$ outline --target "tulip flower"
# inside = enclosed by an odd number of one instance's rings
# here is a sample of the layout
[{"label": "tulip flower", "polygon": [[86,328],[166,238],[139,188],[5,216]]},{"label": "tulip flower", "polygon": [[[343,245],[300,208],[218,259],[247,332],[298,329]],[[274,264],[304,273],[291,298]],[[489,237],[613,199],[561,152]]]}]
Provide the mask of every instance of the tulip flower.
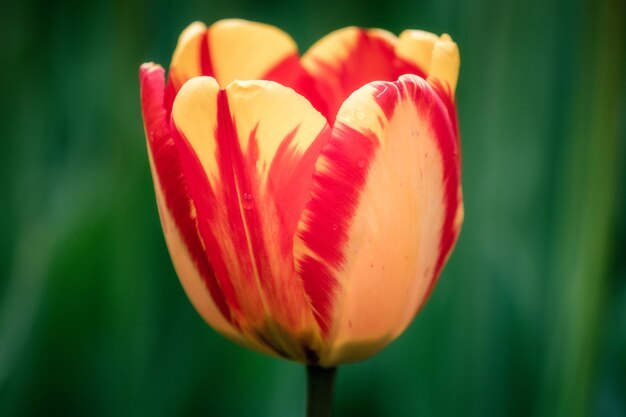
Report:
[{"label": "tulip flower", "polygon": [[405,330],[430,294],[457,239],[463,218],[458,135],[454,94],[459,66],[458,48],[448,35],[439,36],[418,30],[406,30],[398,37],[379,29],[344,28],[325,36],[300,58],[295,43],[287,34],[272,26],[239,20],[222,20],[209,27],[194,22],[181,34],[166,78],[164,68],[150,62],[140,67],[142,110],[158,208],[166,242],[179,279],[196,310],[220,334],[248,348],[326,368],[365,359],[380,351]]}]

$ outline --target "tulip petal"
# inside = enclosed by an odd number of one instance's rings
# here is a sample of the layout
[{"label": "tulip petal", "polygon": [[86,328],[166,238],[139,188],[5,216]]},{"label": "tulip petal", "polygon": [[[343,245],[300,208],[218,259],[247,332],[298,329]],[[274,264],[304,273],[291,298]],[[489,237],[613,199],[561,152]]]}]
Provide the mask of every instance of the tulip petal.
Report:
[{"label": "tulip petal", "polygon": [[316,80],[318,90],[325,99],[327,104],[326,116],[330,122],[334,121],[337,112],[344,101],[351,93],[369,82],[379,80],[395,80],[401,75],[407,73],[425,75],[414,64],[396,57],[395,49],[398,41],[395,35],[380,29],[363,29],[355,27],[348,27],[331,33],[313,45],[302,57],[302,65]]},{"label": "tulip petal", "polygon": [[448,34],[444,34],[440,37],[431,33],[419,30],[406,30],[400,35],[396,49],[396,53],[399,58],[415,65],[425,74],[425,78],[432,87],[439,93],[447,108],[454,126],[454,130],[457,134],[457,118],[455,102],[455,94],[460,64],[460,59],[458,47]]},{"label": "tulip petal", "polygon": [[458,144],[454,125],[441,96],[419,76],[405,75],[396,82],[374,82],[363,87],[350,96],[339,111],[331,139],[317,162],[311,199],[302,216],[295,245],[295,253],[298,269],[308,289],[319,320],[332,326],[328,329],[329,347],[322,355],[321,363],[327,365],[359,360],[374,354],[404,330],[428,296],[457,237],[463,216],[460,182]]},{"label": "tulip petal", "polygon": [[290,36],[281,30],[269,25],[236,19],[220,20],[209,28],[209,49],[216,80],[220,85],[224,86],[236,79],[246,80],[263,78],[268,73],[284,61],[294,57],[297,61],[297,46]]},{"label": "tulip petal", "polygon": [[266,80],[275,81],[285,86],[292,88],[309,100],[316,109],[322,113],[326,113],[326,103],[317,90],[313,79],[303,68],[300,62],[297,46],[289,35],[278,28],[265,24],[238,19],[227,19],[218,21],[209,27],[199,22],[192,23],[181,35],[172,59],[170,70],[169,96],[172,102],[176,93],[188,79],[202,75],[214,77],[220,86],[226,86],[235,80]]},{"label": "tulip petal", "polygon": [[270,81],[235,81],[223,90],[212,77],[198,77],[187,82],[178,93],[172,110],[172,128],[178,141],[186,179],[190,184],[190,195],[196,211],[200,236],[221,288],[229,288],[235,300],[236,308],[231,307],[234,320],[246,334],[263,342],[277,354],[309,362],[312,352],[319,349],[320,337],[307,295],[295,270],[293,258],[293,239],[300,215],[308,200],[315,163],[331,132],[323,116],[316,111],[307,100],[290,89]]},{"label": "tulip petal", "polygon": [[432,33],[420,30],[405,30],[400,34],[396,49],[397,56],[416,65],[421,70],[423,74],[428,74],[430,68],[432,52],[435,45],[440,38]]},{"label": "tulip petal", "polygon": [[205,72],[213,72],[211,68],[206,66],[212,64],[208,59],[207,28],[202,22],[194,22],[187,27],[181,34],[171,60],[169,72],[169,86],[178,91],[186,81],[194,77],[202,75]]},{"label": "tulip petal", "polygon": [[288,34],[270,25],[237,19],[228,19],[219,21],[207,28],[203,23],[195,22],[185,29],[179,38],[178,44],[173,56],[170,70],[176,91],[188,80],[194,77],[204,75],[214,77],[220,86],[225,86],[236,79],[263,79],[269,72],[277,71],[277,67],[293,64],[298,65],[297,46]]},{"label": "tulip petal", "polygon": [[428,82],[435,87],[441,86],[453,102],[457,82],[460,64],[459,50],[457,44],[453,42],[449,35],[443,34],[438,42],[436,42],[433,48],[430,67],[428,73]]},{"label": "tulip petal", "polygon": [[161,221],[166,241],[175,269],[188,296],[202,317],[219,332],[229,338],[261,351],[261,346],[244,340],[240,337],[238,329],[231,323],[231,314],[224,295],[208,262],[198,235],[195,217],[189,214],[195,210],[188,194],[188,186],[182,175],[181,163],[170,132],[167,111],[164,107],[164,90],[165,84],[163,67],[153,64],[143,64],[140,69],[141,99],[150,163]]}]

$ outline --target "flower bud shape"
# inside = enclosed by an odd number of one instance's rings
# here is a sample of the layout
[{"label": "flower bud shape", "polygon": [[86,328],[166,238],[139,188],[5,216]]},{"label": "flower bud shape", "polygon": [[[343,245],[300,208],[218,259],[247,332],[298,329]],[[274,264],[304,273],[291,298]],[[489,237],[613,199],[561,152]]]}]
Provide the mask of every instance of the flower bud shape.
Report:
[{"label": "flower bud shape", "polygon": [[263,24],[234,19],[218,21],[210,27],[194,22],[181,34],[167,74],[161,66],[149,62],[140,67],[141,101],[150,164],[161,223],[171,258],[185,292],[201,316],[220,334],[246,347],[298,361],[328,367],[364,359],[374,355],[402,333],[428,298],[458,237],[463,218],[458,131],[454,93],[459,69],[459,49],[449,36],[408,29],[398,37],[383,30],[350,27],[328,34],[300,57],[293,39],[277,28]]}]

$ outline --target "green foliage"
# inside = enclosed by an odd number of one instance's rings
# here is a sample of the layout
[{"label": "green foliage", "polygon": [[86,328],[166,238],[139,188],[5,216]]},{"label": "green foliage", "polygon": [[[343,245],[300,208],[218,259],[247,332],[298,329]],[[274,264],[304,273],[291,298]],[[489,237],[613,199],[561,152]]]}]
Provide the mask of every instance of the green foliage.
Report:
[{"label": "green foliage", "polygon": [[251,353],[219,337],[204,324],[185,297],[171,265],[157,217],[139,107],[137,75],[139,63],[152,60],[167,65],[180,31],[192,20],[211,22],[224,17],[241,17],[275,24],[292,34],[303,50],[331,30],[351,24],[399,31],[409,27],[451,33],[460,46],[462,66],[457,96],[462,134],[466,220],[459,243],[430,301],[404,335],[374,359],[339,369],[336,398],[337,416],[626,416],[626,333],[625,192],[625,5],[619,0],[531,0],[524,2],[485,0],[399,0],[373,4],[353,0],[292,3],[284,0],[220,2],[216,1],[52,2],[31,0],[4,5],[0,25],[2,44],[2,123],[4,134],[0,167],[0,416],[291,416],[303,414],[305,370],[300,365]]}]

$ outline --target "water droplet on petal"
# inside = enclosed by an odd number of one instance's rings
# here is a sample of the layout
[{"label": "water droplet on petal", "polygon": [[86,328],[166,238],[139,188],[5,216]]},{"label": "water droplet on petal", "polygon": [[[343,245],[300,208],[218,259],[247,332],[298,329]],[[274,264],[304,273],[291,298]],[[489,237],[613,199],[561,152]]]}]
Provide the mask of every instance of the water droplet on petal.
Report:
[{"label": "water droplet on petal", "polygon": [[365,117],[365,113],[364,109],[360,108],[357,108],[354,113],[354,117],[358,120],[363,120]]},{"label": "water droplet on petal", "polygon": [[333,231],[337,231],[338,230],[338,226],[335,222],[331,227],[332,232]]},{"label": "water droplet on petal", "polygon": [[366,165],[366,160],[362,158],[357,161],[357,167],[361,169],[365,167]]},{"label": "water droplet on petal", "polygon": [[242,198],[242,205],[244,209],[248,210],[254,207],[254,202],[253,197],[251,193],[243,193]]}]

